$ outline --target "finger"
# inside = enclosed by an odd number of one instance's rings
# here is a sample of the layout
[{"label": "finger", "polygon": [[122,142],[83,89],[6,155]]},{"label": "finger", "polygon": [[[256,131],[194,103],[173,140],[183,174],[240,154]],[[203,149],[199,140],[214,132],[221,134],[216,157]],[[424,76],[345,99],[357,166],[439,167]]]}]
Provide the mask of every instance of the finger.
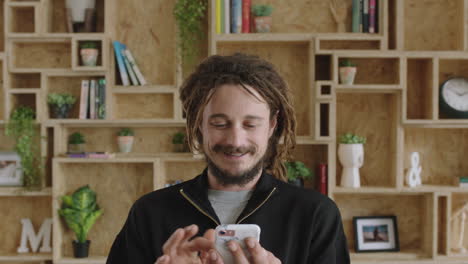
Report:
[{"label": "finger", "polygon": [[215,230],[213,229],[210,229],[206,230],[203,236],[205,238],[210,241],[213,241],[214,243],[215,239]]},{"label": "finger", "polygon": [[155,263],[156,264],[169,264],[170,262],[170,257],[167,255],[161,255],[163,256],[159,257]]},{"label": "finger", "polygon": [[228,247],[230,251],[234,258],[236,264],[249,264],[249,262],[238,242],[232,240],[228,242]]},{"label": "finger", "polygon": [[217,251],[213,249],[206,252],[205,251],[206,255],[206,259],[203,259],[205,260],[201,262],[204,264],[224,264],[221,257],[217,252]]},{"label": "finger", "polygon": [[268,255],[268,251],[265,250],[255,238],[250,237],[245,239],[245,243],[248,250],[250,252],[253,263],[266,263],[267,261]]},{"label": "finger", "polygon": [[198,226],[194,224],[191,225],[184,228],[185,232],[185,234],[184,239],[183,237],[184,242],[189,240],[190,239],[198,233]]},{"label": "finger", "polygon": [[268,262],[268,263],[273,264],[281,264],[281,261],[272,254],[271,252],[267,251],[268,257],[267,256]]},{"label": "finger", "polygon": [[168,255],[177,248],[180,244],[185,235],[185,230],[180,228],[174,232],[164,244],[163,246],[163,250],[164,254]]},{"label": "finger", "polygon": [[211,249],[214,249],[214,241],[211,241],[203,237],[198,237],[186,243],[184,243],[183,248],[188,250],[191,251],[207,251]]}]

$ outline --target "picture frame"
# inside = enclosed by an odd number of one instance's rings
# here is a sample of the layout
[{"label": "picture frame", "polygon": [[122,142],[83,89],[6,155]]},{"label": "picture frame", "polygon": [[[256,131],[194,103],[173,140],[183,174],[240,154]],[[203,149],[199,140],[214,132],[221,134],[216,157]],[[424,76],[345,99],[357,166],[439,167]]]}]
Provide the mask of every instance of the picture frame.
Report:
[{"label": "picture frame", "polygon": [[363,216],[353,217],[353,222],[355,238],[355,252],[378,252],[399,251],[399,240],[397,222],[397,217],[392,215],[388,215],[386,216]]}]

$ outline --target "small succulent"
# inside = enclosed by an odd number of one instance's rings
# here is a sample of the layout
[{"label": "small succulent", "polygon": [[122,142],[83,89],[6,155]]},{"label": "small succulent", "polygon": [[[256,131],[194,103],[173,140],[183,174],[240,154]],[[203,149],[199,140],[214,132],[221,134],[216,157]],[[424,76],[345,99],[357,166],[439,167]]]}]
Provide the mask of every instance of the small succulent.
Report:
[{"label": "small succulent", "polygon": [[97,42],[93,41],[86,41],[81,43],[80,44],[80,48],[83,49],[97,49]]},{"label": "small succulent", "polygon": [[348,132],[340,137],[339,143],[344,144],[365,144],[366,142],[366,138],[361,136],[356,135]]},{"label": "small succulent", "polygon": [[349,59],[343,59],[344,60],[341,60],[339,65],[341,66],[339,67],[354,67],[357,65]]},{"label": "small succulent", "polygon": [[85,143],[84,135],[79,132],[72,133],[69,137],[68,143],[71,144],[81,144]]},{"label": "small succulent", "polygon": [[70,94],[65,94],[53,93],[49,93],[47,99],[48,104],[53,105],[60,107],[64,105],[73,105],[76,101],[76,97]]},{"label": "small succulent", "polygon": [[255,16],[260,17],[265,16],[269,16],[271,15],[273,11],[273,7],[270,5],[253,5],[252,8],[252,12]]},{"label": "small succulent", "polygon": [[132,129],[128,128],[123,128],[118,132],[118,136],[134,136],[134,131]]},{"label": "small succulent", "polygon": [[313,173],[311,172],[309,168],[307,168],[303,162],[297,161],[293,161],[291,162],[287,162],[285,163],[287,171],[287,177],[289,181],[294,181],[301,178],[304,179],[308,179],[313,177]]},{"label": "small succulent", "polygon": [[177,132],[173,135],[172,139],[172,143],[175,144],[183,144],[185,139],[185,133],[181,132]]}]

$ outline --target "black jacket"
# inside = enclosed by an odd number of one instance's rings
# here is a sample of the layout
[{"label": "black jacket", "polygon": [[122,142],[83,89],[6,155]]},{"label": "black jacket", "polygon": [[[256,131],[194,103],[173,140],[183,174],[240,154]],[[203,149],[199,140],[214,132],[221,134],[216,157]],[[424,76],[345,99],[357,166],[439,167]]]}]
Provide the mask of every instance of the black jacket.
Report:
[{"label": "black jacket", "polygon": [[[348,250],[339,211],[334,202],[327,197],[315,191],[298,188],[276,179],[270,175],[263,173],[246,207],[236,222],[244,224],[254,223],[260,226],[261,230],[260,243],[266,250],[270,251],[284,263],[291,264],[313,263],[320,264],[345,264],[350,263]],[[196,223],[200,229],[200,235],[210,228],[214,229],[218,225],[219,221],[207,197],[208,182],[205,169],[204,173],[191,180],[178,185],[155,191],[145,195],[135,202],[131,209],[127,220],[121,232],[117,235],[108,257],[107,264],[154,264],[155,260],[162,254],[162,247],[165,242],[176,229]]]}]

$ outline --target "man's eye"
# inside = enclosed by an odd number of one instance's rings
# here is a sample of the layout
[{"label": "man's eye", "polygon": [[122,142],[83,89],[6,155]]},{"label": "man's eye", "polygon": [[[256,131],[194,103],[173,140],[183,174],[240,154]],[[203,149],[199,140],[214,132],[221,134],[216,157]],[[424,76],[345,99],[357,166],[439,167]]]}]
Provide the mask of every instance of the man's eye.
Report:
[{"label": "man's eye", "polygon": [[214,123],[211,125],[217,128],[222,128],[226,126],[226,124],[222,123]]},{"label": "man's eye", "polygon": [[250,128],[254,128],[257,126],[254,124],[245,124],[245,127]]}]

